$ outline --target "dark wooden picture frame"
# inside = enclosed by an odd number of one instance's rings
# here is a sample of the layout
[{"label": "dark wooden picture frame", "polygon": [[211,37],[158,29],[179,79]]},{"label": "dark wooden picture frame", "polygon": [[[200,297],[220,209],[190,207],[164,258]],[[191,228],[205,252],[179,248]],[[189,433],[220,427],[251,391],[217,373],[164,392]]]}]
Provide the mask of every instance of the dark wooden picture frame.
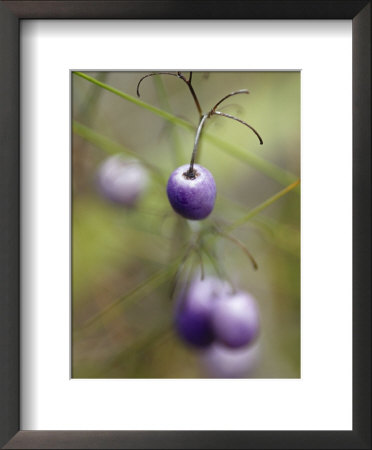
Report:
[{"label": "dark wooden picture frame", "polygon": [[[203,0],[129,0],[55,1],[1,0],[0,5],[0,229],[0,348],[1,352],[0,375],[0,444],[8,448],[152,448],[230,448],[311,449],[315,448],[356,449],[371,449],[371,282],[371,195],[371,2],[346,0],[321,1],[303,0],[262,0],[258,1],[228,0],[217,1]],[[353,431],[94,431],[20,431],[20,376],[19,318],[20,306],[20,237],[19,110],[19,24],[24,19],[352,19],[353,57],[353,355]]]}]

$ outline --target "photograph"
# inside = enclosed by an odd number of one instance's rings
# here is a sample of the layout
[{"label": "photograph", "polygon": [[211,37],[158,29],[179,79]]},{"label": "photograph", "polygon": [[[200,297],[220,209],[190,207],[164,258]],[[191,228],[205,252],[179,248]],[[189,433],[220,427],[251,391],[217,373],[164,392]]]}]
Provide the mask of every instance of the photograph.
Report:
[{"label": "photograph", "polygon": [[71,378],[134,378],[301,378],[301,198],[300,194],[301,146],[301,71],[213,71],[171,70],[142,72],[79,70],[71,72]]}]

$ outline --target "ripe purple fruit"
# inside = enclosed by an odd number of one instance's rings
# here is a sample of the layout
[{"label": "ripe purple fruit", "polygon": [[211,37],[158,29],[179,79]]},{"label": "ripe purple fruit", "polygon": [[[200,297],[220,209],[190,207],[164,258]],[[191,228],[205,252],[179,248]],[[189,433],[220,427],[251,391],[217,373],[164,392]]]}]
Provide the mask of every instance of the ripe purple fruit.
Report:
[{"label": "ripe purple fruit", "polygon": [[231,296],[223,296],[218,303],[214,306],[211,319],[213,329],[217,340],[226,346],[235,348],[250,344],[258,335],[260,322],[258,308],[255,299],[246,292],[240,291]]},{"label": "ripe purple fruit", "polygon": [[177,301],[175,315],[175,325],[181,337],[188,343],[198,347],[205,347],[213,343],[218,343],[229,348],[240,348],[251,344],[258,336],[260,325],[258,307],[254,298],[244,291],[234,292],[228,282],[212,277],[208,277],[204,280],[196,279],[191,282],[189,288],[184,290]]},{"label": "ripe purple fruit", "polygon": [[115,155],[106,159],[101,165],[98,171],[98,186],[102,195],[112,202],[129,207],[133,207],[147,186],[148,182],[148,175],[146,170],[137,160],[127,159],[120,155]]},{"label": "ripe purple fruit", "polygon": [[197,347],[204,347],[210,345],[213,341],[215,337],[211,321],[211,316],[216,302],[220,299],[221,295],[226,295],[231,289],[228,283],[222,281],[214,277],[206,277],[204,280],[196,279],[190,283],[189,288],[181,294],[176,304],[175,319],[175,325],[178,332],[183,339],[188,343]]},{"label": "ripe purple fruit", "polygon": [[200,220],[206,218],[211,212],[214,206],[216,195],[216,185],[212,175],[206,168],[194,163],[192,175],[189,175],[189,165],[184,165],[176,169],[171,175],[168,181],[167,188],[167,194],[171,205],[176,212],[187,219],[196,220]]}]

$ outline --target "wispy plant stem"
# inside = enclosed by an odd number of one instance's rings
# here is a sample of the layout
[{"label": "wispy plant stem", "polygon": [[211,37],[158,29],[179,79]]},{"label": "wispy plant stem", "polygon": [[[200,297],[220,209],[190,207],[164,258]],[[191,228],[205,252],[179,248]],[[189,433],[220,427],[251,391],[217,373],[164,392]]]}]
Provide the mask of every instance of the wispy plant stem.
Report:
[{"label": "wispy plant stem", "polygon": [[116,307],[122,304],[126,306],[132,303],[141,296],[141,299],[147,293],[152,291],[170,278],[174,274],[178,267],[180,262],[180,257],[175,260],[164,268],[155,273],[124,295],[113,301],[100,311],[89,319],[83,326],[84,329],[89,327],[99,320],[103,316],[111,312]]},{"label": "wispy plant stem", "polygon": [[199,141],[203,127],[207,118],[209,117],[207,113],[201,117],[198,128],[196,133],[193,150],[191,158],[190,165],[188,170],[187,175],[190,178],[195,178],[194,170],[194,164],[198,148]]},{"label": "wispy plant stem", "polygon": [[241,218],[237,220],[230,225],[223,228],[223,231],[226,232],[230,231],[244,224],[245,223],[264,209],[272,204],[277,200],[282,197],[295,188],[299,185],[300,179],[296,180],[296,181],[274,195],[256,207],[252,209],[245,215]]}]

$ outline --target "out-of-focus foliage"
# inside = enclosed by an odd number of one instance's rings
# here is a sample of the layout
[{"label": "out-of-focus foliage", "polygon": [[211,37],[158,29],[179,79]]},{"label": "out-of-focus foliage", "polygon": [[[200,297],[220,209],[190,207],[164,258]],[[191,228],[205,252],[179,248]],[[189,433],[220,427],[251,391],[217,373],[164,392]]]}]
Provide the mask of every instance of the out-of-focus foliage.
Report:
[{"label": "out-of-focus foliage", "polygon": [[[300,177],[300,72],[193,72],[193,85],[205,113],[221,98],[234,90],[248,89],[251,94],[233,97],[220,106],[222,111],[245,120],[259,132],[265,143],[261,146],[249,128],[222,117],[212,117],[205,126],[198,162],[212,171],[217,187],[217,200],[212,214],[201,222],[190,222],[176,215],[169,205],[165,189],[167,178],[175,168],[190,161],[195,132],[191,127],[180,126],[77,75],[72,76],[72,271],[72,376],[78,378],[168,378],[209,377],[203,355],[185,345],[174,332],[172,321],[177,285],[174,280],[183,280],[193,269],[200,270],[200,259],[206,273],[225,277],[240,289],[250,292],[257,299],[261,316],[261,333],[259,339],[259,361],[249,376],[260,378],[291,378],[300,376],[300,187],[273,197]],[[147,189],[135,208],[128,208],[108,202],[97,189],[97,170],[104,159],[115,153],[137,157],[147,168],[150,178]],[[186,85],[175,77],[164,75],[146,79],[141,86],[141,100],[197,126],[199,116]],[[143,73],[127,72],[89,72],[89,76],[136,98],[136,86]],[[229,231],[230,239],[212,232],[203,235],[204,251],[188,250],[190,243],[196,241],[200,232],[217,226]],[[236,240],[247,248],[259,265],[256,271],[245,251]],[[243,223],[237,222],[253,210],[254,214]],[[235,221],[239,226],[229,228]]]}]

